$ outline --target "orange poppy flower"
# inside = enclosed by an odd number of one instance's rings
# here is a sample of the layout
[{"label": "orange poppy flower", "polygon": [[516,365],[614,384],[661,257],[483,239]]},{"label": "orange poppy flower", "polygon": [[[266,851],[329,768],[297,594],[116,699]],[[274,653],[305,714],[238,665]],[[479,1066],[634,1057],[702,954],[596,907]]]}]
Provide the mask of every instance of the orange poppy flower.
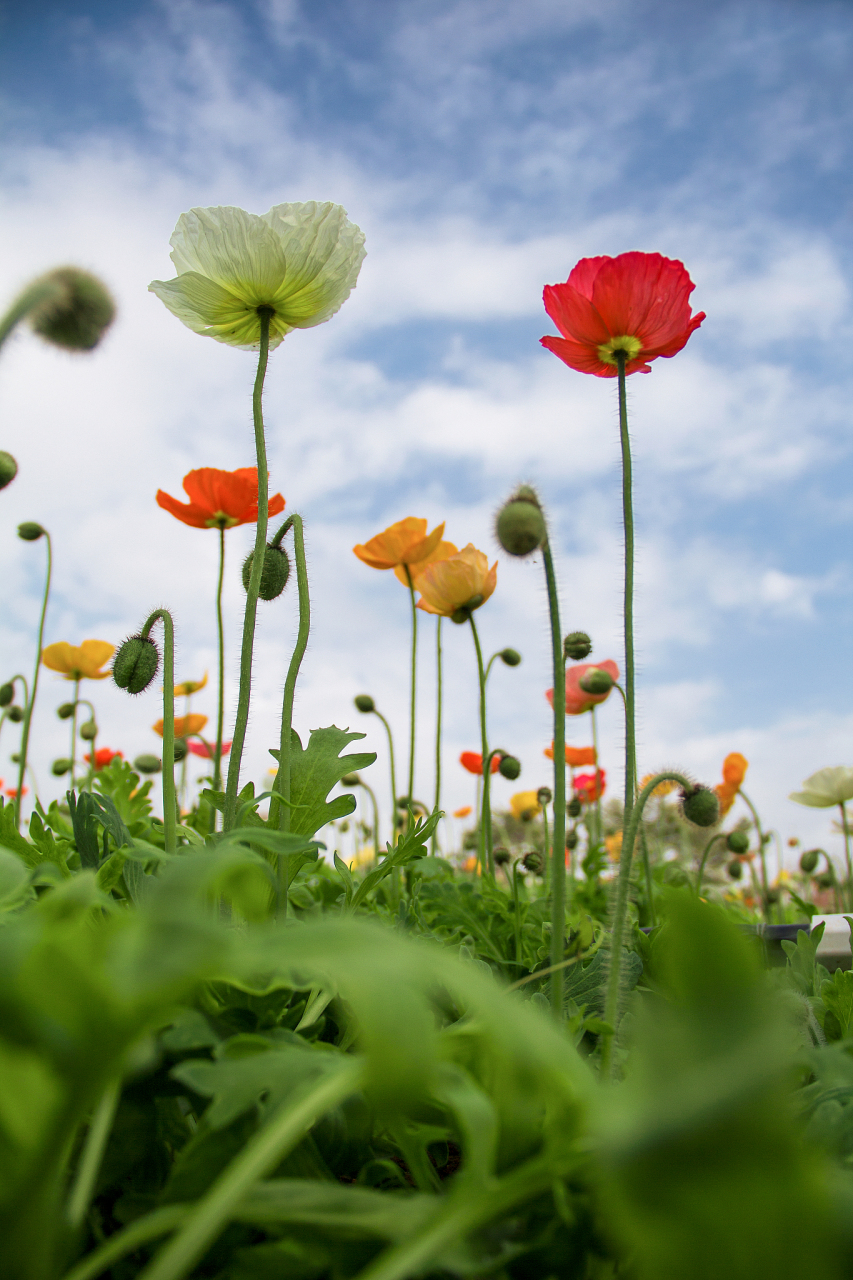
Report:
[{"label": "orange poppy flower", "polygon": [[694,286],[683,264],[655,253],[629,252],[613,258],[605,255],[579,260],[565,283],[545,287],[543,297],[545,309],[563,336],[543,336],[540,343],[573,369],[601,377],[617,377],[616,350],[626,352],[625,373],[650,372],[649,361],[678,353],[705,318],[705,313],[691,315],[689,298]]},{"label": "orange poppy flower", "polygon": [[[184,523],[193,527],[225,529],[248,523],[255,523],[258,518],[258,467],[247,467],[229,471],[212,468],[201,468],[190,471],[181,482],[190,500],[189,504],[180,502],[161,490],[156,491],[157,504]],[[269,497],[268,516],[277,515],[283,511],[286,502],[280,493]]]},{"label": "orange poppy flower", "polygon": [[464,806],[452,812],[454,817],[460,819],[467,817],[472,813],[472,806]]},{"label": "orange poppy flower", "polygon": [[[466,751],[461,753],[460,758],[460,762],[465,769],[470,773],[477,775],[483,775],[483,759],[482,754],[471,751]],[[490,773],[494,773],[498,771],[500,764],[500,756],[493,756],[490,765]]]},{"label": "orange poppy flower", "polygon": [[[123,753],[120,751],[114,751],[106,746],[95,751],[94,756],[94,766],[96,771],[100,770],[111,762],[115,757],[123,758]],[[85,754],[84,759],[87,763],[91,763],[92,759],[91,754]]]},{"label": "orange poppy flower", "polygon": [[44,648],[42,652],[42,663],[49,669],[61,673],[69,680],[77,680],[82,678],[97,679],[107,679],[112,672],[100,669],[115,652],[115,646],[105,641],[90,639],[82,642],[80,646],[73,646],[66,642],[57,642]]},{"label": "orange poppy flower", "polygon": [[428,565],[416,578],[415,585],[421,596],[416,607],[426,612],[452,618],[462,623],[493,594],[496,586],[497,562],[489,569],[487,556],[469,543],[462,551]]},{"label": "orange poppy flower", "polygon": [[[596,764],[596,753],[594,747],[578,748],[566,745],[565,750],[566,764],[573,768]],[[554,742],[551,746],[545,749],[544,754],[550,759],[554,759]]]},{"label": "orange poppy flower", "polygon": [[453,549],[448,554],[456,553],[452,543],[441,544],[444,522],[427,535],[427,519],[408,517],[393,524],[364,544],[358,544],[353,549],[354,554],[368,566],[381,570],[394,569],[396,577],[405,585],[410,585],[406,569],[415,577],[415,569],[423,567],[434,558],[434,554],[440,545]]},{"label": "orange poppy flower", "polygon": [[[196,713],[185,716],[175,717],[174,730],[176,737],[187,737],[191,735],[200,734],[208,721],[208,716]],[[162,737],[164,723],[161,718],[152,727],[157,734]]]},{"label": "orange poppy flower", "polygon": [[[678,785],[673,779],[660,782],[651,793],[651,796],[658,796],[662,797],[673,792]],[[647,774],[640,780],[639,789],[642,790],[651,780],[654,774]]]},{"label": "orange poppy flower", "polygon": [[748,766],[748,762],[742,754],[736,752],[728,754],[723,763],[723,782],[716,787],[715,791],[720,802],[720,818],[724,817],[732,807],[745,777]]},{"label": "orange poppy flower", "polygon": [[[616,682],[619,678],[619,670],[617,664],[611,660],[595,663],[578,663],[566,669],[566,697],[565,702],[567,715],[580,715],[608,698],[612,689],[600,694],[591,694],[580,688],[580,681],[586,673],[595,669],[606,672]],[[553,707],[553,689],[548,689],[545,694],[549,702]]]}]

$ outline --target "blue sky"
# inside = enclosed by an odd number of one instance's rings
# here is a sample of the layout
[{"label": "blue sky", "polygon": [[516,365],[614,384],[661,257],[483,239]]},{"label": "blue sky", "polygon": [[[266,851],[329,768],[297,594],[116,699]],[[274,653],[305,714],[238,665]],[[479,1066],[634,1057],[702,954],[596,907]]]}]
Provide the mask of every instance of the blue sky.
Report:
[{"label": "blue sky", "polygon": [[[252,359],[187,333],[145,289],[150,278],[169,278],[168,238],[180,212],[193,205],[234,203],[257,212],[283,200],[336,199],[366,232],[368,255],[356,293],[330,325],[290,337],[272,364],[267,395],[273,481],[308,520],[317,617],[301,696],[298,728],[352,721],[351,695],[369,688],[405,730],[406,600],[389,577],[359,566],[348,548],[407,513],[447,520],[447,537],[494,552],[492,512],[519,478],[539,484],[556,533],[566,628],[587,627],[600,657],[621,657],[618,445],[612,384],[570,372],[537,344],[552,328],[540,305],[542,285],[565,278],[578,257],[638,248],[683,259],[697,285],[693,304],[709,316],[686,350],[629,383],[637,485],[641,768],[680,762],[713,783],[728,749],[751,759],[750,786],[781,830],[826,839],[826,823],[785,800],[808,772],[851,759],[850,287],[853,10],[844,2],[701,3],[549,0],[433,3],[295,2],[42,3],[37,24],[16,5],[0,4],[5,291],[57,260],[98,269],[117,294],[121,320],[91,361],[68,361],[23,336],[3,355],[0,409],[22,476],[3,496],[8,532],[0,558],[5,579],[24,595],[0,627],[11,660],[26,661],[36,607],[35,554],[11,535],[19,518],[43,518],[62,543],[48,639],[117,638],[160,600],[176,601],[186,675],[212,664],[210,593],[215,549],[203,534],[176,526],[150,501],[157,486],[178,493],[182,474],[195,465],[241,466],[252,462],[247,416]],[[540,567],[501,562],[497,595],[480,614],[487,645],[515,644],[526,656],[517,672],[496,672],[490,714],[494,737],[522,754],[525,786],[545,781],[547,655]],[[260,778],[273,740],[288,605],[263,623],[248,766]],[[448,636],[448,758],[477,742],[469,637]],[[98,689],[106,735],[131,751],[150,747],[151,710]],[[429,654],[424,654],[419,788],[430,793],[431,705]],[[619,726],[615,706],[602,719],[607,765],[618,774]],[[63,747],[45,686],[44,760]],[[448,803],[465,803],[469,781],[449,763]],[[231,654],[235,654],[241,599],[234,585]]]}]

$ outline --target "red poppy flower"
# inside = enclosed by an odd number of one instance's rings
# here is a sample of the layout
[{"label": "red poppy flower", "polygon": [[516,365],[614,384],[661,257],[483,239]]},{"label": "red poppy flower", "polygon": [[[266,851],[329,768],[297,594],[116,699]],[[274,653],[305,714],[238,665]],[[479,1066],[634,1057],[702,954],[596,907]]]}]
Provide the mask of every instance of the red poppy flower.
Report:
[{"label": "red poppy flower", "polygon": [[[461,752],[460,758],[460,762],[465,769],[470,773],[477,775],[482,775],[483,771],[483,759],[482,754],[469,751]],[[490,769],[490,773],[494,773],[498,771],[500,764],[500,757],[493,756],[491,762]]]},{"label": "red poppy flower", "polygon": [[[189,752],[197,756],[207,759],[212,759],[215,754],[215,744],[209,743],[205,740],[196,741],[194,740],[187,743]],[[221,753],[223,757],[230,751],[231,741],[221,743]]]},{"label": "red poppy flower", "polygon": [[[96,771],[101,769],[107,765],[116,757],[123,758],[123,753],[120,751],[114,751],[107,747],[103,747],[95,751],[94,762],[94,766]],[[91,763],[92,758],[91,754],[87,754],[83,757],[87,763]]]},{"label": "red poppy flower", "polygon": [[603,795],[606,788],[606,772],[602,769],[597,769],[594,774],[579,774],[574,779],[574,789],[577,797],[587,804],[592,804]]},{"label": "red poppy flower", "polygon": [[[607,672],[616,682],[619,678],[619,670],[617,664],[611,660],[595,663],[580,663],[566,669],[566,715],[580,715],[608,698],[611,690],[601,694],[591,694],[582,689],[579,682],[588,671],[595,669]],[[548,689],[545,694],[549,702],[553,707],[553,689]]]},{"label": "red poppy flower", "polygon": [[[190,503],[181,503],[160,489],[156,492],[156,500],[159,505],[184,523],[193,527],[224,529],[247,523],[255,523],[258,518],[258,475],[256,467],[245,467],[230,472],[213,468],[202,468],[190,471],[183,479],[182,486],[190,499]],[[268,513],[272,517],[284,510],[285,501],[280,493],[269,498]]]},{"label": "red poppy flower", "polygon": [[682,262],[657,255],[631,251],[613,258],[606,256],[582,259],[573,269],[566,283],[546,286],[543,295],[545,309],[563,336],[543,336],[541,343],[573,369],[601,377],[617,377],[616,350],[626,352],[625,373],[650,372],[649,362],[659,357],[670,357],[683,349],[694,330],[704,321],[705,313],[691,315],[689,298],[694,286]]}]

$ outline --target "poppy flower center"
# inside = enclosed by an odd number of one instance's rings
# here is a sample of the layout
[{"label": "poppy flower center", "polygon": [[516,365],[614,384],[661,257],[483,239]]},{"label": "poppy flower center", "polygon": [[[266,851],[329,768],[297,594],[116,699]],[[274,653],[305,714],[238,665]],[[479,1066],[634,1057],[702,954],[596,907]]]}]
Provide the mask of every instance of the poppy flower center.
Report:
[{"label": "poppy flower center", "polygon": [[617,365],[616,351],[621,351],[625,353],[627,363],[637,358],[642,350],[642,344],[637,337],[630,335],[613,336],[608,342],[599,345],[598,350],[599,358],[605,363],[613,366]]},{"label": "poppy flower center", "polygon": [[241,522],[238,518],[230,516],[219,510],[206,520],[206,527],[213,528],[226,529],[237,525]]}]

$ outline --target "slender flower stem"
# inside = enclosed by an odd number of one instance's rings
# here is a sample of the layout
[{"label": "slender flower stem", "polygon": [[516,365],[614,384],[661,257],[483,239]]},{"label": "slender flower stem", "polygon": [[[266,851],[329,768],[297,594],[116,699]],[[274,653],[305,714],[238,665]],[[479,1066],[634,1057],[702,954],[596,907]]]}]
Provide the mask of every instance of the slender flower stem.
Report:
[{"label": "slender flower stem", "polygon": [[738,793],[747,805],[752,815],[758,839],[761,871],[761,877],[763,912],[766,922],[769,918],[769,890],[766,863],[765,840],[760,818],[754,805],[741,788]]},{"label": "slender flower stem", "polygon": [[159,621],[163,623],[164,635],[163,699],[164,703],[163,730],[162,792],[164,815],[164,845],[166,853],[175,853],[177,848],[177,803],[174,773],[174,629],[172,617],[168,610],[158,609],[149,616],[141,631],[142,638],[147,639],[152,628]]},{"label": "slender flower stem", "polygon": [[632,467],[628,427],[625,366],[626,356],[624,351],[616,350],[614,354],[617,361],[619,414],[623,472],[623,514],[625,542],[624,608],[625,652],[626,763],[625,768],[625,824],[629,821],[635,798],[636,752],[635,741],[635,674],[633,628],[634,540],[632,497]]},{"label": "slender flower stem", "polygon": [[70,757],[71,761],[70,778],[72,790],[75,787],[77,731],[80,677],[79,676],[74,679],[74,686],[73,709],[71,720],[70,733]]},{"label": "slender flower stem", "polygon": [[542,547],[547,587],[551,632],[553,665],[554,765],[554,820],[551,880],[551,921],[552,929],[550,959],[553,970],[550,985],[551,1008],[554,1017],[561,1022],[563,1017],[564,969],[559,967],[564,955],[566,879],[565,858],[566,836],[565,735],[566,703],[565,698],[565,664],[556,579],[550,545],[546,539]]},{"label": "slender flower stem", "polygon": [[371,787],[361,779],[359,781],[362,788],[367,793],[370,798],[372,807],[373,825],[374,862],[378,864],[379,858],[380,843],[379,812],[377,799],[375,793]]},{"label": "slender flower stem", "polygon": [[[225,528],[219,528],[219,568],[216,601],[218,648],[217,730],[213,769],[213,791],[221,790],[221,767],[224,724],[224,631],[222,602],[225,564]],[[216,818],[214,809],[213,814],[214,825]]]},{"label": "slender flower stem", "polygon": [[544,846],[543,851],[544,860],[543,873],[543,878],[546,885],[548,881],[549,854],[550,856],[548,830],[547,805],[543,804],[542,809],[543,831]]},{"label": "slender flower stem", "polygon": [[851,846],[849,825],[846,812],[845,803],[841,802],[839,806],[841,813],[842,829],[844,834],[846,863],[848,880],[848,890],[849,906],[853,907],[853,862],[851,862]]},{"label": "slender flower stem", "polygon": [[293,532],[298,594],[299,622],[297,637],[284,686],[280,735],[278,770],[273,784],[270,811],[270,825],[285,831],[290,830],[290,820],[292,724],[295,690],[301,664],[306,652],[310,629],[310,596],[304,544],[304,531],[301,517],[293,512],[276,533],[271,545],[279,546],[291,527]]},{"label": "slender flower stem", "polygon": [[60,298],[64,296],[64,288],[55,281],[42,278],[33,283],[24,290],[0,319],[0,347],[2,345],[20,321],[26,317],[34,308],[53,297]]},{"label": "slender flower stem", "polygon": [[112,1127],[121,1091],[120,1080],[114,1079],[106,1087],[93,1113],[68,1199],[66,1211],[66,1217],[71,1230],[76,1230],[82,1223],[93,1195],[104,1152]]},{"label": "slender flower stem", "polygon": [[391,842],[392,848],[397,842],[397,798],[395,752],[392,731],[389,723],[384,715],[374,708],[373,712],[382,723],[385,729],[388,741],[389,749],[390,782],[391,790]]},{"label": "slender flower stem", "polygon": [[227,778],[223,827],[227,831],[235,824],[240,772],[248,719],[251,689],[253,647],[259,591],[264,562],[268,521],[268,472],[262,410],[262,397],[269,352],[269,334],[271,311],[268,307],[259,307],[260,334],[259,357],[253,393],[253,417],[258,475],[258,518],[251,572],[247,592],[242,640],[238,705]]},{"label": "slender flower stem", "polygon": [[[437,698],[436,725],[435,768],[435,787],[434,810],[440,811],[441,785],[441,747],[442,725],[442,698],[443,694],[442,681],[442,615],[437,615],[436,644]],[[437,827],[431,838],[431,848],[434,856],[437,850]]]},{"label": "slender flower stem", "polygon": [[717,832],[708,842],[703,852],[698,869],[695,891],[697,897],[701,896],[701,889],[705,866],[712,847],[716,842],[725,838],[725,833]]},{"label": "slender flower stem", "polygon": [[491,847],[490,781],[490,761],[487,736],[486,703],[486,680],[481,647],[476,625],[472,613],[469,620],[474,641],[477,661],[479,686],[479,709],[481,740],[481,753],[483,764],[482,806],[481,810],[478,837],[478,855],[481,871],[495,877]]},{"label": "slender flower stem", "polygon": [[602,1047],[602,1073],[605,1079],[610,1075],[612,1048],[612,1040],[615,1033],[619,1007],[622,949],[628,906],[628,893],[634,844],[636,839],[643,810],[649,797],[660,782],[670,780],[677,781],[685,790],[691,787],[690,781],[681,774],[674,772],[664,772],[653,776],[641,790],[626,827],[622,844],[611,935],[611,955],[605,1000],[604,1021],[609,1024],[611,1031],[604,1033]]},{"label": "slender flower stem", "polygon": [[45,621],[49,597],[52,572],[52,541],[49,533],[45,530],[44,535],[47,547],[46,560],[46,576],[38,631],[34,671],[30,696],[27,698],[21,735],[18,785],[15,800],[15,813],[16,825],[20,830],[23,790],[26,770],[29,739],[32,717],[36,699],[41,662]]},{"label": "slender flower stem", "polygon": [[417,613],[414,587],[409,565],[404,565],[410,594],[412,621],[411,680],[410,703],[410,721],[409,764],[407,794],[409,805],[413,801],[414,793],[415,755],[416,743],[416,705],[417,683]]},{"label": "slender flower stem", "polygon": [[602,798],[597,776],[600,767],[598,741],[596,709],[594,704],[590,709],[592,728],[593,748],[595,756],[594,772],[596,777],[596,798],[595,802],[596,812],[596,843],[600,844],[602,840],[603,827],[601,803]]},{"label": "slender flower stem", "polygon": [[513,864],[511,882],[513,902],[514,928],[514,956],[516,963],[520,965],[522,952],[519,898],[518,889],[518,859]]}]

